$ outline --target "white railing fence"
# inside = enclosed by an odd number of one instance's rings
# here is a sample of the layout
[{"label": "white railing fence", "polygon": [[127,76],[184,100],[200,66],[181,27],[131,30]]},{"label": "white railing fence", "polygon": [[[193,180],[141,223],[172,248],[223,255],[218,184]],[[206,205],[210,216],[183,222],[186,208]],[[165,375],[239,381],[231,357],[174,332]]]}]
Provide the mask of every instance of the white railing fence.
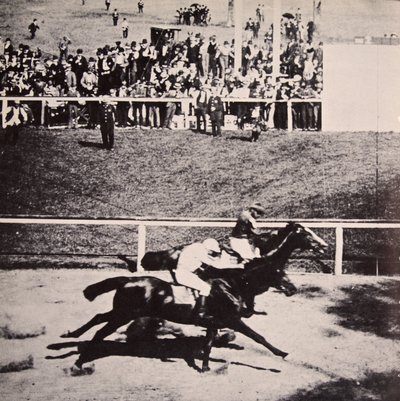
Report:
[{"label": "white railing fence", "polygon": [[[80,102],[82,105],[88,102],[100,102],[105,99],[101,96],[91,97],[71,97],[67,96],[55,97],[25,96],[14,96],[12,97],[0,96],[2,110],[5,110],[10,101],[31,102],[39,102],[41,106],[40,119],[40,124],[44,126],[45,120],[45,109],[49,101],[54,105],[58,104],[61,106],[70,102]],[[181,108],[184,119],[182,128],[186,129],[190,128],[188,116],[194,114],[189,111],[194,109],[196,101],[194,98],[160,98],[116,97],[108,97],[109,101],[113,102],[147,103],[162,103],[173,102],[181,104]],[[220,99],[227,105],[237,103],[247,103],[252,104],[261,103],[270,104],[285,103],[287,108],[287,131],[293,131],[293,127],[292,108],[294,104],[301,103],[307,103],[322,104],[322,99],[299,99],[295,98],[284,100],[279,100],[268,98],[227,98]],[[4,126],[5,113],[2,113],[3,125]]]},{"label": "white railing fence", "polygon": [[[235,224],[235,219],[212,219],[190,218],[173,218],[155,219],[138,217],[120,218],[64,218],[35,216],[33,217],[0,217],[0,229],[2,224],[76,225],[131,226],[138,226],[138,234],[137,259],[139,263],[146,251],[146,247],[147,227],[165,227],[208,228],[212,227],[217,228],[232,228]],[[335,243],[334,272],[337,276],[343,273],[343,260],[344,248],[343,231],[346,229],[381,229],[396,229],[400,230],[400,221],[368,220],[344,220],[330,219],[326,220],[318,219],[294,219],[293,220],[309,228],[326,229],[333,229],[335,233]],[[259,228],[276,228],[283,227],[287,224],[288,220],[269,220],[259,220]],[[143,270],[138,264],[138,271]]]}]

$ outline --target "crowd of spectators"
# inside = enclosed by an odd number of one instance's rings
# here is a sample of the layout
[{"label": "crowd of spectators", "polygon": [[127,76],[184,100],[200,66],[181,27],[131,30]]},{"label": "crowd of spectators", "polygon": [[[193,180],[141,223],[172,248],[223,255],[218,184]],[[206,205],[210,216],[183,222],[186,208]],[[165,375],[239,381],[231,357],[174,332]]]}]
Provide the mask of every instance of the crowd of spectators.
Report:
[{"label": "crowd of spectators", "polygon": [[189,7],[179,8],[176,12],[176,20],[178,25],[192,25],[207,26],[211,20],[211,16],[209,8],[207,6],[196,3]]},{"label": "crowd of spectators", "polygon": [[[157,47],[144,39],[139,43],[135,41],[123,44],[119,41],[112,45],[107,45],[97,49],[95,57],[87,57],[79,47],[73,55],[68,49],[72,41],[65,35],[58,44],[59,54],[44,57],[40,49],[24,44],[14,45],[8,37],[3,44],[0,38],[0,95],[41,96],[83,96],[110,95],[122,97],[195,97],[200,87],[207,88],[216,87],[219,96],[242,98],[250,97],[283,100],[291,98],[319,98],[322,90],[323,55],[321,42],[314,43],[313,32],[302,29],[301,18],[282,18],[281,30],[283,34],[280,77],[274,83],[272,79],[272,25],[268,30],[262,43],[251,39],[243,42],[241,66],[238,72],[234,72],[234,43],[227,41],[219,43],[215,35],[206,39],[200,34],[189,33],[185,40],[176,42],[167,36],[161,40]],[[311,128],[304,123],[297,124],[297,116],[294,123],[305,128]],[[305,112],[301,110],[295,115],[304,116]]]}]

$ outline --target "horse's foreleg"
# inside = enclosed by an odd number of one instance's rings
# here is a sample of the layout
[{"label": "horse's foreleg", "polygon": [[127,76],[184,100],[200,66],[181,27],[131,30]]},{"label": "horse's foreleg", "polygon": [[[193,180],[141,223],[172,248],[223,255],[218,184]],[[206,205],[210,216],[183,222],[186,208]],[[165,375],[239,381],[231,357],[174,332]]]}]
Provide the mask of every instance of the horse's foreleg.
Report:
[{"label": "horse's foreleg", "polygon": [[63,338],[77,338],[81,336],[81,335],[93,327],[99,324],[107,322],[112,316],[112,311],[109,312],[95,315],[91,320],[76,330],[75,330],[71,332],[70,331],[60,336]]},{"label": "horse's foreleg", "polygon": [[275,355],[285,358],[289,354],[283,351],[282,351],[275,347],[271,344],[262,336],[246,325],[243,321],[239,320],[235,320],[234,322],[230,323],[228,327],[243,334],[248,337],[267,348],[269,350]]},{"label": "horse's foreleg", "polygon": [[205,372],[210,370],[209,365],[209,358],[213,343],[217,334],[217,329],[214,329],[208,328],[207,331],[204,348],[203,349],[203,357],[202,368],[202,372]]}]

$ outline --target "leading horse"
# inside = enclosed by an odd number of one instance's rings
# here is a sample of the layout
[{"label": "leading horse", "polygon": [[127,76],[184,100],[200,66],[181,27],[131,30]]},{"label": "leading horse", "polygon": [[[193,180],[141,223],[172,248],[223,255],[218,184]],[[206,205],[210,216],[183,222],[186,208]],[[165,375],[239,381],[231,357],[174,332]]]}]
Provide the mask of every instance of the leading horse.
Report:
[{"label": "leading horse", "polygon": [[[272,287],[282,291],[285,295],[290,296],[296,292],[296,288],[291,282],[286,274],[284,267],[288,257],[294,248],[311,249],[318,252],[323,252],[327,245],[323,240],[310,230],[298,224],[289,223],[279,245],[274,251],[272,255],[253,260],[251,266],[244,270],[238,269],[234,272],[225,272],[223,276],[208,279],[212,289],[210,295],[207,299],[207,313],[212,319],[199,319],[192,304],[182,304],[175,300],[173,291],[172,284],[154,277],[116,277],[104,280],[89,286],[84,290],[85,297],[91,301],[101,294],[115,290],[112,310],[106,313],[98,314],[88,322],[79,328],[61,336],[65,338],[77,338],[96,325],[106,323],[93,337],[92,341],[97,342],[102,340],[120,327],[140,317],[154,317],[182,324],[197,325],[207,328],[206,340],[203,350],[202,372],[209,370],[209,356],[218,329],[228,328],[241,333],[267,348],[275,355],[285,358],[288,354],[272,345],[262,336],[253,330],[243,322],[242,318],[250,316],[246,303],[257,295]],[[82,362],[78,359],[75,364],[79,367]]]}]

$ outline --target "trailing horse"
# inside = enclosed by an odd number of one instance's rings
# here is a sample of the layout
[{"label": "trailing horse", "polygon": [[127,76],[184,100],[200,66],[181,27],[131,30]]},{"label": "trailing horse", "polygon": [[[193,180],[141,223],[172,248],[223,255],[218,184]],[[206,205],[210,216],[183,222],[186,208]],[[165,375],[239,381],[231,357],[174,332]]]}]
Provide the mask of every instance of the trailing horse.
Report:
[{"label": "trailing horse", "polygon": [[[172,270],[176,268],[177,262],[182,249],[188,244],[187,244],[174,247],[167,250],[155,251],[150,251],[145,254],[140,262],[143,269],[148,271],[155,270]],[[275,238],[274,238],[277,232],[276,230],[269,230],[271,231],[266,231],[258,235],[253,235],[250,239],[251,242],[260,249],[261,256],[265,255],[270,250],[272,250],[276,243]],[[235,258],[241,257],[230,249],[230,245],[227,244],[227,238],[218,239],[221,249],[229,254],[233,254]]]},{"label": "trailing horse", "polygon": [[[273,346],[262,336],[254,331],[242,321],[242,317],[249,317],[249,311],[246,306],[248,301],[271,287],[275,288],[290,296],[296,292],[296,287],[291,283],[284,270],[284,266],[291,251],[296,248],[322,251],[328,245],[310,230],[297,224],[289,223],[281,237],[281,242],[271,255],[254,260],[246,270],[238,269],[234,272],[226,272],[220,277],[210,278],[211,292],[207,300],[207,313],[212,319],[199,319],[192,304],[183,304],[175,301],[172,284],[154,277],[114,277],[89,286],[84,291],[85,297],[91,301],[101,294],[115,290],[112,310],[106,313],[98,314],[88,322],[76,330],[66,333],[61,337],[68,338],[76,338],[98,324],[107,323],[104,327],[97,331],[92,340],[96,342],[102,340],[120,327],[139,317],[154,317],[182,324],[199,325],[207,328],[206,340],[203,352],[202,372],[209,370],[209,355],[218,329],[227,328],[242,333],[267,348],[275,355],[285,358],[288,354]],[[81,364],[78,358],[77,367]]]}]

